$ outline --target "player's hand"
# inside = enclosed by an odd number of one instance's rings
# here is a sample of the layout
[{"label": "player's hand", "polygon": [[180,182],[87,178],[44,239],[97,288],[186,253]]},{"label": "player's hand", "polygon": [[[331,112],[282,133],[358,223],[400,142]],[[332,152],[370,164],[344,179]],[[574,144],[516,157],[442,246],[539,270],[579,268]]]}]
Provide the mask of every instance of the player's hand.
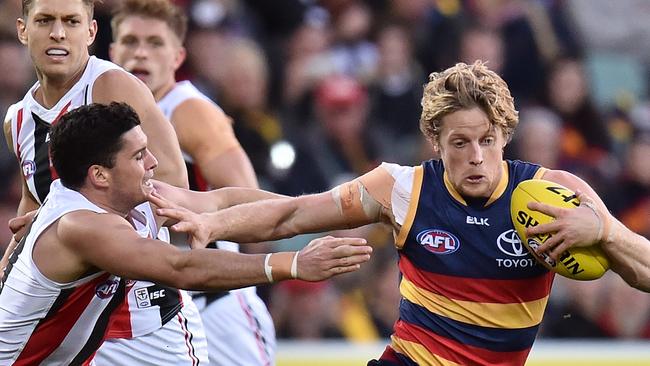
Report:
[{"label": "player's hand", "polygon": [[359,269],[361,264],[369,261],[372,249],[367,243],[365,239],[359,238],[338,238],[327,236],[312,240],[308,245],[299,252],[297,259],[297,274],[299,279],[310,281],[318,281],[326,279],[339,274],[351,272]]},{"label": "player's hand", "polygon": [[33,220],[33,219],[36,214],[37,210],[34,210],[29,212],[24,215],[16,217],[8,221],[8,225],[10,229],[13,234],[13,238],[18,242],[22,239],[26,232],[29,225]]},{"label": "player's hand", "polygon": [[157,192],[153,191],[148,196],[148,201],[158,207],[156,210],[157,215],[166,217],[171,220],[167,223],[176,222],[170,226],[171,231],[188,233],[188,241],[192,249],[205,248],[210,241],[210,237],[209,223],[205,215],[199,214],[175,204],[161,196]]},{"label": "player's hand", "polygon": [[600,223],[600,219],[591,208],[587,207],[587,203],[594,205],[593,200],[581,192],[576,190],[576,194],[581,203],[577,208],[560,208],[537,202],[532,202],[528,203],[528,208],[556,218],[552,222],[527,228],[525,233],[528,237],[541,234],[552,234],[551,238],[537,248],[538,253],[547,252],[552,259],[557,260],[562,253],[571,247],[580,246],[589,246],[598,242],[599,228],[605,223]]}]

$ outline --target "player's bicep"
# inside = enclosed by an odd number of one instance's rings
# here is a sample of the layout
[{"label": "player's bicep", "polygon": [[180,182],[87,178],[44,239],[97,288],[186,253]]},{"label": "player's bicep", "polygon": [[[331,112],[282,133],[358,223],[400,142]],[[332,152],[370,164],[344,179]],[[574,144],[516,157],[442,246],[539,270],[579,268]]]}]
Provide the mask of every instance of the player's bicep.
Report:
[{"label": "player's bicep", "polygon": [[380,166],[358,178],[335,187],[331,192],[332,198],[340,214],[352,222],[357,223],[364,223],[384,221],[385,222],[392,222],[391,195],[395,180],[386,169]]},{"label": "player's bicep", "polygon": [[77,212],[64,216],[59,223],[59,236],[62,244],[78,255],[80,259],[89,265],[126,278],[148,280],[168,284],[173,276],[176,269],[174,262],[177,257],[179,250],[169,244],[156,240],[140,237],[126,220],[111,214],[100,214],[89,212]]}]

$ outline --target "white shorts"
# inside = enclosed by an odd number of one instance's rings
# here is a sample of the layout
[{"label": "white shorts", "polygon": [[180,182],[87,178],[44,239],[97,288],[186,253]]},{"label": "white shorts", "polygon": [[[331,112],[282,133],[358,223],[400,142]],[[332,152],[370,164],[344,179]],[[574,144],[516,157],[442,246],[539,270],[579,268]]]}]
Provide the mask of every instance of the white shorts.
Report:
[{"label": "white shorts", "polygon": [[99,366],[133,365],[144,366],[186,365],[197,366],[209,365],[207,343],[198,309],[192,301],[184,302],[183,307],[176,316],[167,322],[164,326],[149,334],[129,339],[111,339],[104,342],[94,357],[94,365]]},{"label": "white shorts", "polygon": [[222,366],[271,366],[275,364],[275,331],[272,319],[264,303],[257,295],[254,287],[233,290],[228,294],[206,305],[205,297],[200,296],[193,298],[199,309],[208,341],[208,348],[211,365]]}]

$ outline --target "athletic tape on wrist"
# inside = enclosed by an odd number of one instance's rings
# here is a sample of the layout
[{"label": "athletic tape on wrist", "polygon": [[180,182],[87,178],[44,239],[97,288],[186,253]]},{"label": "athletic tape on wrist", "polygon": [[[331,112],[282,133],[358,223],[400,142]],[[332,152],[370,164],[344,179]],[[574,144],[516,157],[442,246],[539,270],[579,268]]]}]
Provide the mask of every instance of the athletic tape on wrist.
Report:
[{"label": "athletic tape on wrist", "polygon": [[265,256],[264,265],[264,271],[269,283],[273,283],[274,282],[272,272],[272,268],[269,264],[270,258],[272,254],[273,253],[269,253]]},{"label": "athletic tape on wrist", "polygon": [[297,260],[299,252],[300,251],[296,251],[292,261],[291,268],[290,272],[293,279],[297,279],[298,278],[297,267]]}]

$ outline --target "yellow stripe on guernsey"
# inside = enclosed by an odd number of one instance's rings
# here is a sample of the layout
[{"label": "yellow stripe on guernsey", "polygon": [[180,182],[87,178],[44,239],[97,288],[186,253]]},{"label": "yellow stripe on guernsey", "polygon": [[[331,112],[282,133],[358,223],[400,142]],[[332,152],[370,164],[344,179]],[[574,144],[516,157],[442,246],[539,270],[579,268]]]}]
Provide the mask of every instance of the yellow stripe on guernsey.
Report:
[{"label": "yellow stripe on guernsey", "polygon": [[411,197],[407,214],[404,222],[395,241],[395,245],[397,249],[401,249],[405,243],[414,221],[418,206],[422,183],[424,175],[424,171],[422,166],[418,166],[414,168],[414,175],[411,193]]},{"label": "yellow stripe on guernsey", "polygon": [[399,337],[391,336],[392,340],[391,347],[398,353],[409,355],[409,358],[417,362],[421,366],[461,366],[461,365],[443,358],[428,351],[423,345],[398,338]]},{"label": "yellow stripe on guernsey", "polygon": [[486,327],[512,329],[532,327],[538,325],[541,321],[548,298],[548,296],[541,299],[527,302],[506,304],[492,303],[481,303],[452,299],[430,292],[418,287],[403,277],[400,286],[401,295],[411,302],[426,308],[429,312],[461,322]]},{"label": "yellow stripe on guernsey", "polygon": [[533,177],[533,179],[542,179],[543,175],[548,171],[548,169],[541,167],[537,170],[537,171]]}]

